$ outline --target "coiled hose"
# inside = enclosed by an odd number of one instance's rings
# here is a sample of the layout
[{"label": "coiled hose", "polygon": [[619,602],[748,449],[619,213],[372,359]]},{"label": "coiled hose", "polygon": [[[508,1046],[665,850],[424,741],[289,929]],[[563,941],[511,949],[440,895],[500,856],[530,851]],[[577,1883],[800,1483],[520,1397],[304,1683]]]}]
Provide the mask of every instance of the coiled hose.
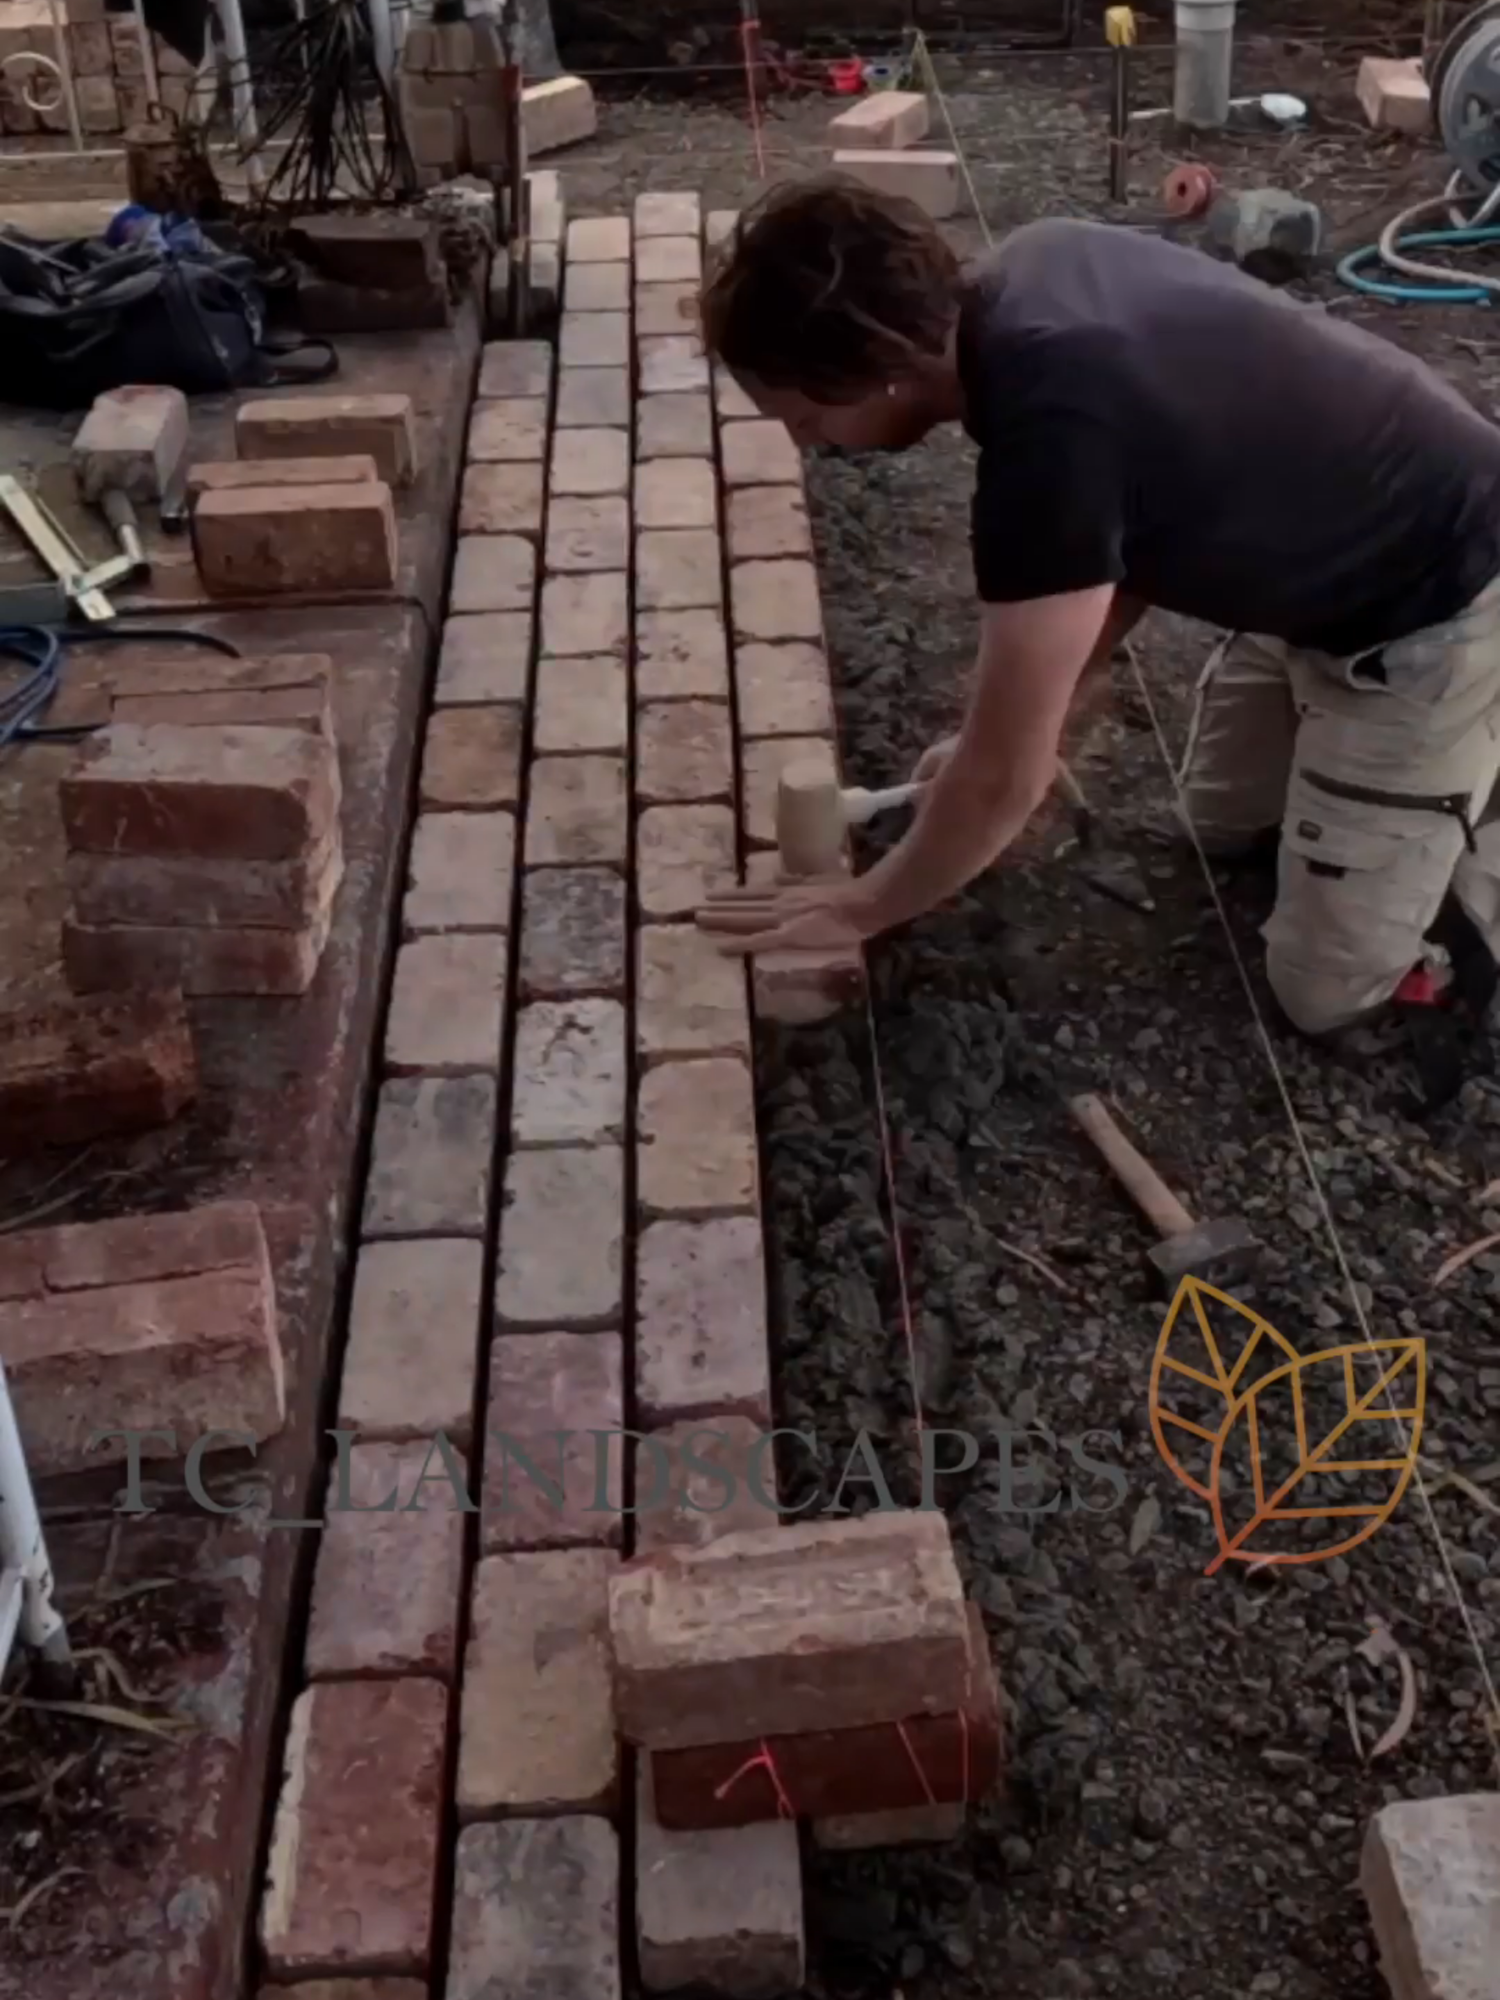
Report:
[{"label": "coiled hose", "polygon": [[193,645],[233,659],[241,657],[238,646],[217,636],[178,628],[111,627],[95,625],[75,631],[39,626],[0,628],[0,669],[8,661],[19,661],[23,670],[18,684],[8,689],[0,685],[0,752],[25,741],[73,741],[92,732],[93,725],[49,727],[41,720],[59,690],[64,650],[67,643],[161,643]]},{"label": "coiled hose", "polygon": [[[1461,303],[1491,305],[1500,297],[1500,279],[1477,271],[1456,272],[1451,266],[1423,260],[1411,254],[1418,251],[1465,251],[1500,242],[1500,223],[1491,220],[1500,212],[1500,185],[1493,189],[1470,215],[1459,205],[1464,177],[1455,172],[1443,194],[1410,207],[1390,219],[1377,242],[1347,255],[1337,267],[1341,282],[1362,294],[1398,303]],[[1417,229],[1413,226],[1442,214],[1447,218],[1447,228]],[[1378,277],[1365,275],[1370,265],[1377,264],[1396,276]]]}]

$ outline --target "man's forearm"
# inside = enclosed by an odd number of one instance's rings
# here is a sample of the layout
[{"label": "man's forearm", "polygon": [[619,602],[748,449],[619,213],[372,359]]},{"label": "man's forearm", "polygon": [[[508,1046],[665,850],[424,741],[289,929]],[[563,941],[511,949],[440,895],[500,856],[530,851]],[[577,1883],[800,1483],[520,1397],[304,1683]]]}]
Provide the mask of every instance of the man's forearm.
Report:
[{"label": "man's forearm", "polygon": [[1046,794],[1047,784],[1036,785],[1015,774],[1001,787],[960,749],[930,784],[906,837],[859,880],[867,902],[872,930],[885,930],[915,920],[960,892],[1016,840]]}]

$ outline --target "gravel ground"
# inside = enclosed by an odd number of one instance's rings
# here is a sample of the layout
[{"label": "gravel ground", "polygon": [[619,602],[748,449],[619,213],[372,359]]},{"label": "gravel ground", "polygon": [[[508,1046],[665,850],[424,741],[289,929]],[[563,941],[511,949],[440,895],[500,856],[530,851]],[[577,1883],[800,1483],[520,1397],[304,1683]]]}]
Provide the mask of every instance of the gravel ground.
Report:
[{"label": "gravel ground", "polygon": [[[1384,1993],[1356,1884],[1361,1829],[1382,1801],[1492,1784],[1495,1754],[1476,1649],[1492,1649],[1500,1607],[1499,1260],[1482,1255],[1438,1289],[1443,1255],[1500,1224],[1500,1091],[1481,1074],[1437,1120],[1412,1119],[1406,1064],[1377,1050],[1336,1062],[1273,1032],[1274,1052],[1337,1227],[1348,1280],[1312,1192],[1221,921],[1198,867],[1130,833],[1168,798],[1162,756],[1131,675],[1121,669],[1117,698],[1077,767],[1135,857],[1155,909],[1124,908],[1085,883],[1058,817],[959,903],[872,952],[873,1016],[768,1041],[761,1064],[781,1312],[780,1421],[817,1435],[819,1455],[788,1460],[790,1497],[830,1496],[855,1436],[868,1432],[895,1500],[920,1498],[913,1363],[928,1427],[1021,1432],[1008,1492],[995,1454],[937,1487],[991,1635],[1012,1714],[1007,1790],[953,1847],[819,1858],[812,1873],[815,1995],[1060,2000],[1151,1991],[1174,2000],[1375,2000]],[[1149,1378],[1164,1306],[1149,1282],[1146,1233],[1066,1116],[1062,1094],[1098,1090],[1199,1214],[1248,1216],[1269,1250],[1264,1270],[1236,1294],[1307,1352],[1361,1339],[1350,1280],[1378,1339],[1427,1338],[1426,1505],[1414,1489],[1375,1537],[1331,1560],[1204,1574],[1216,1548],[1208,1506],[1171,1476],[1152,1438]],[[967,557],[968,446],[946,436],[890,463],[815,462],[811,486],[848,781],[893,783],[958,715],[975,631]],[[995,233],[1037,214],[1104,212],[1104,77],[1099,65],[1030,63],[951,77],[953,115]],[[1281,41],[1245,48],[1238,86],[1298,89],[1315,105],[1313,129],[1294,140],[1252,133],[1207,148],[1231,185],[1279,184],[1318,195],[1339,248],[1371,238],[1391,210],[1439,186],[1437,155],[1372,139],[1348,96],[1352,66]],[[727,106],[684,116],[636,104],[608,176],[569,172],[577,203],[687,183],[730,205],[751,192],[744,122]],[[1161,617],[1147,625],[1137,650],[1166,739],[1177,746],[1210,634]],[[1371,308],[1377,325],[1430,356],[1494,408],[1472,310]],[[1216,884],[1262,1000],[1254,932],[1269,903],[1270,878],[1245,870]],[[825,108],[807,105],[774,120],[770,172],[815,160]],[[1401,1713],[1402,1658],[1362,1656],[1373,1620],[1383,1621],[1415,1671],[1416,1712],[1399,1746],[1369,1755]],[[1264,1531],[1256,1548],[1328,1549],[1352,1529],[1326,1520]],[[1064,1440],[1089,1434],[1116,1477],[1075,1475]],[[1169,156],[1141,149],[1131,192],[1144,215]],[[883,1182],[877,1088],[893,1135],[894,1198]],[[1248,1506],[1244,1464],[1225,1474],[1225,1514]],[[903,1334],[897,1244],[903,1249],[914,1339]],[[1462,1614],[1443,1575],[1435,1521],[1466,1604]],[[662,149],[633,171],[654,119]],[[1159,62],[1137,101],[1165,96]]]}]

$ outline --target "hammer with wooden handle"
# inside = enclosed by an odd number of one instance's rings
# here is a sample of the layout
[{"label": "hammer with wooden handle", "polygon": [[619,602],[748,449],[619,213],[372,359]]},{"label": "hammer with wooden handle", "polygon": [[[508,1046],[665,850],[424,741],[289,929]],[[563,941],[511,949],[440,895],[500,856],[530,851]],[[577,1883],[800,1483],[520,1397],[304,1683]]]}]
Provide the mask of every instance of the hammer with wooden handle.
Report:
[{"label": "hammer with wooden handle", "polygon": [[1098,1095],[1088,1094],[1071,1098],[1068,1108],[1073,1118],[1162,1240],[1149,1254],[1150,1261],[1169,1290],[1188,1274],[1214,1282],[1240,1276],[1255,1263],[1260,1247],[1243,1218],[1197,1222],[1122,1132]]}]

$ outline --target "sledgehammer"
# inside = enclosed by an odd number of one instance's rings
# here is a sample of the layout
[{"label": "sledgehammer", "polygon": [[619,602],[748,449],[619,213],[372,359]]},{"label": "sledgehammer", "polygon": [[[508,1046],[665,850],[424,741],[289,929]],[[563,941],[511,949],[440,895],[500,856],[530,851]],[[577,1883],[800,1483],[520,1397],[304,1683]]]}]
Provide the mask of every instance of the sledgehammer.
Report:
[{"label": "sledgehammer", "polygon": [[1254,1266],[1260,1247],[1243,1218],[1196,1222],[1135,1147],[1127,1140],[1098,1096],[1087,1094],[1068,1100],[1071,1115],[1162,1240],[1148,1254],[1167,1291],[1174,1291],[1181,1278],[1190,1275],[1215,1283],[1228,1283]]}]

